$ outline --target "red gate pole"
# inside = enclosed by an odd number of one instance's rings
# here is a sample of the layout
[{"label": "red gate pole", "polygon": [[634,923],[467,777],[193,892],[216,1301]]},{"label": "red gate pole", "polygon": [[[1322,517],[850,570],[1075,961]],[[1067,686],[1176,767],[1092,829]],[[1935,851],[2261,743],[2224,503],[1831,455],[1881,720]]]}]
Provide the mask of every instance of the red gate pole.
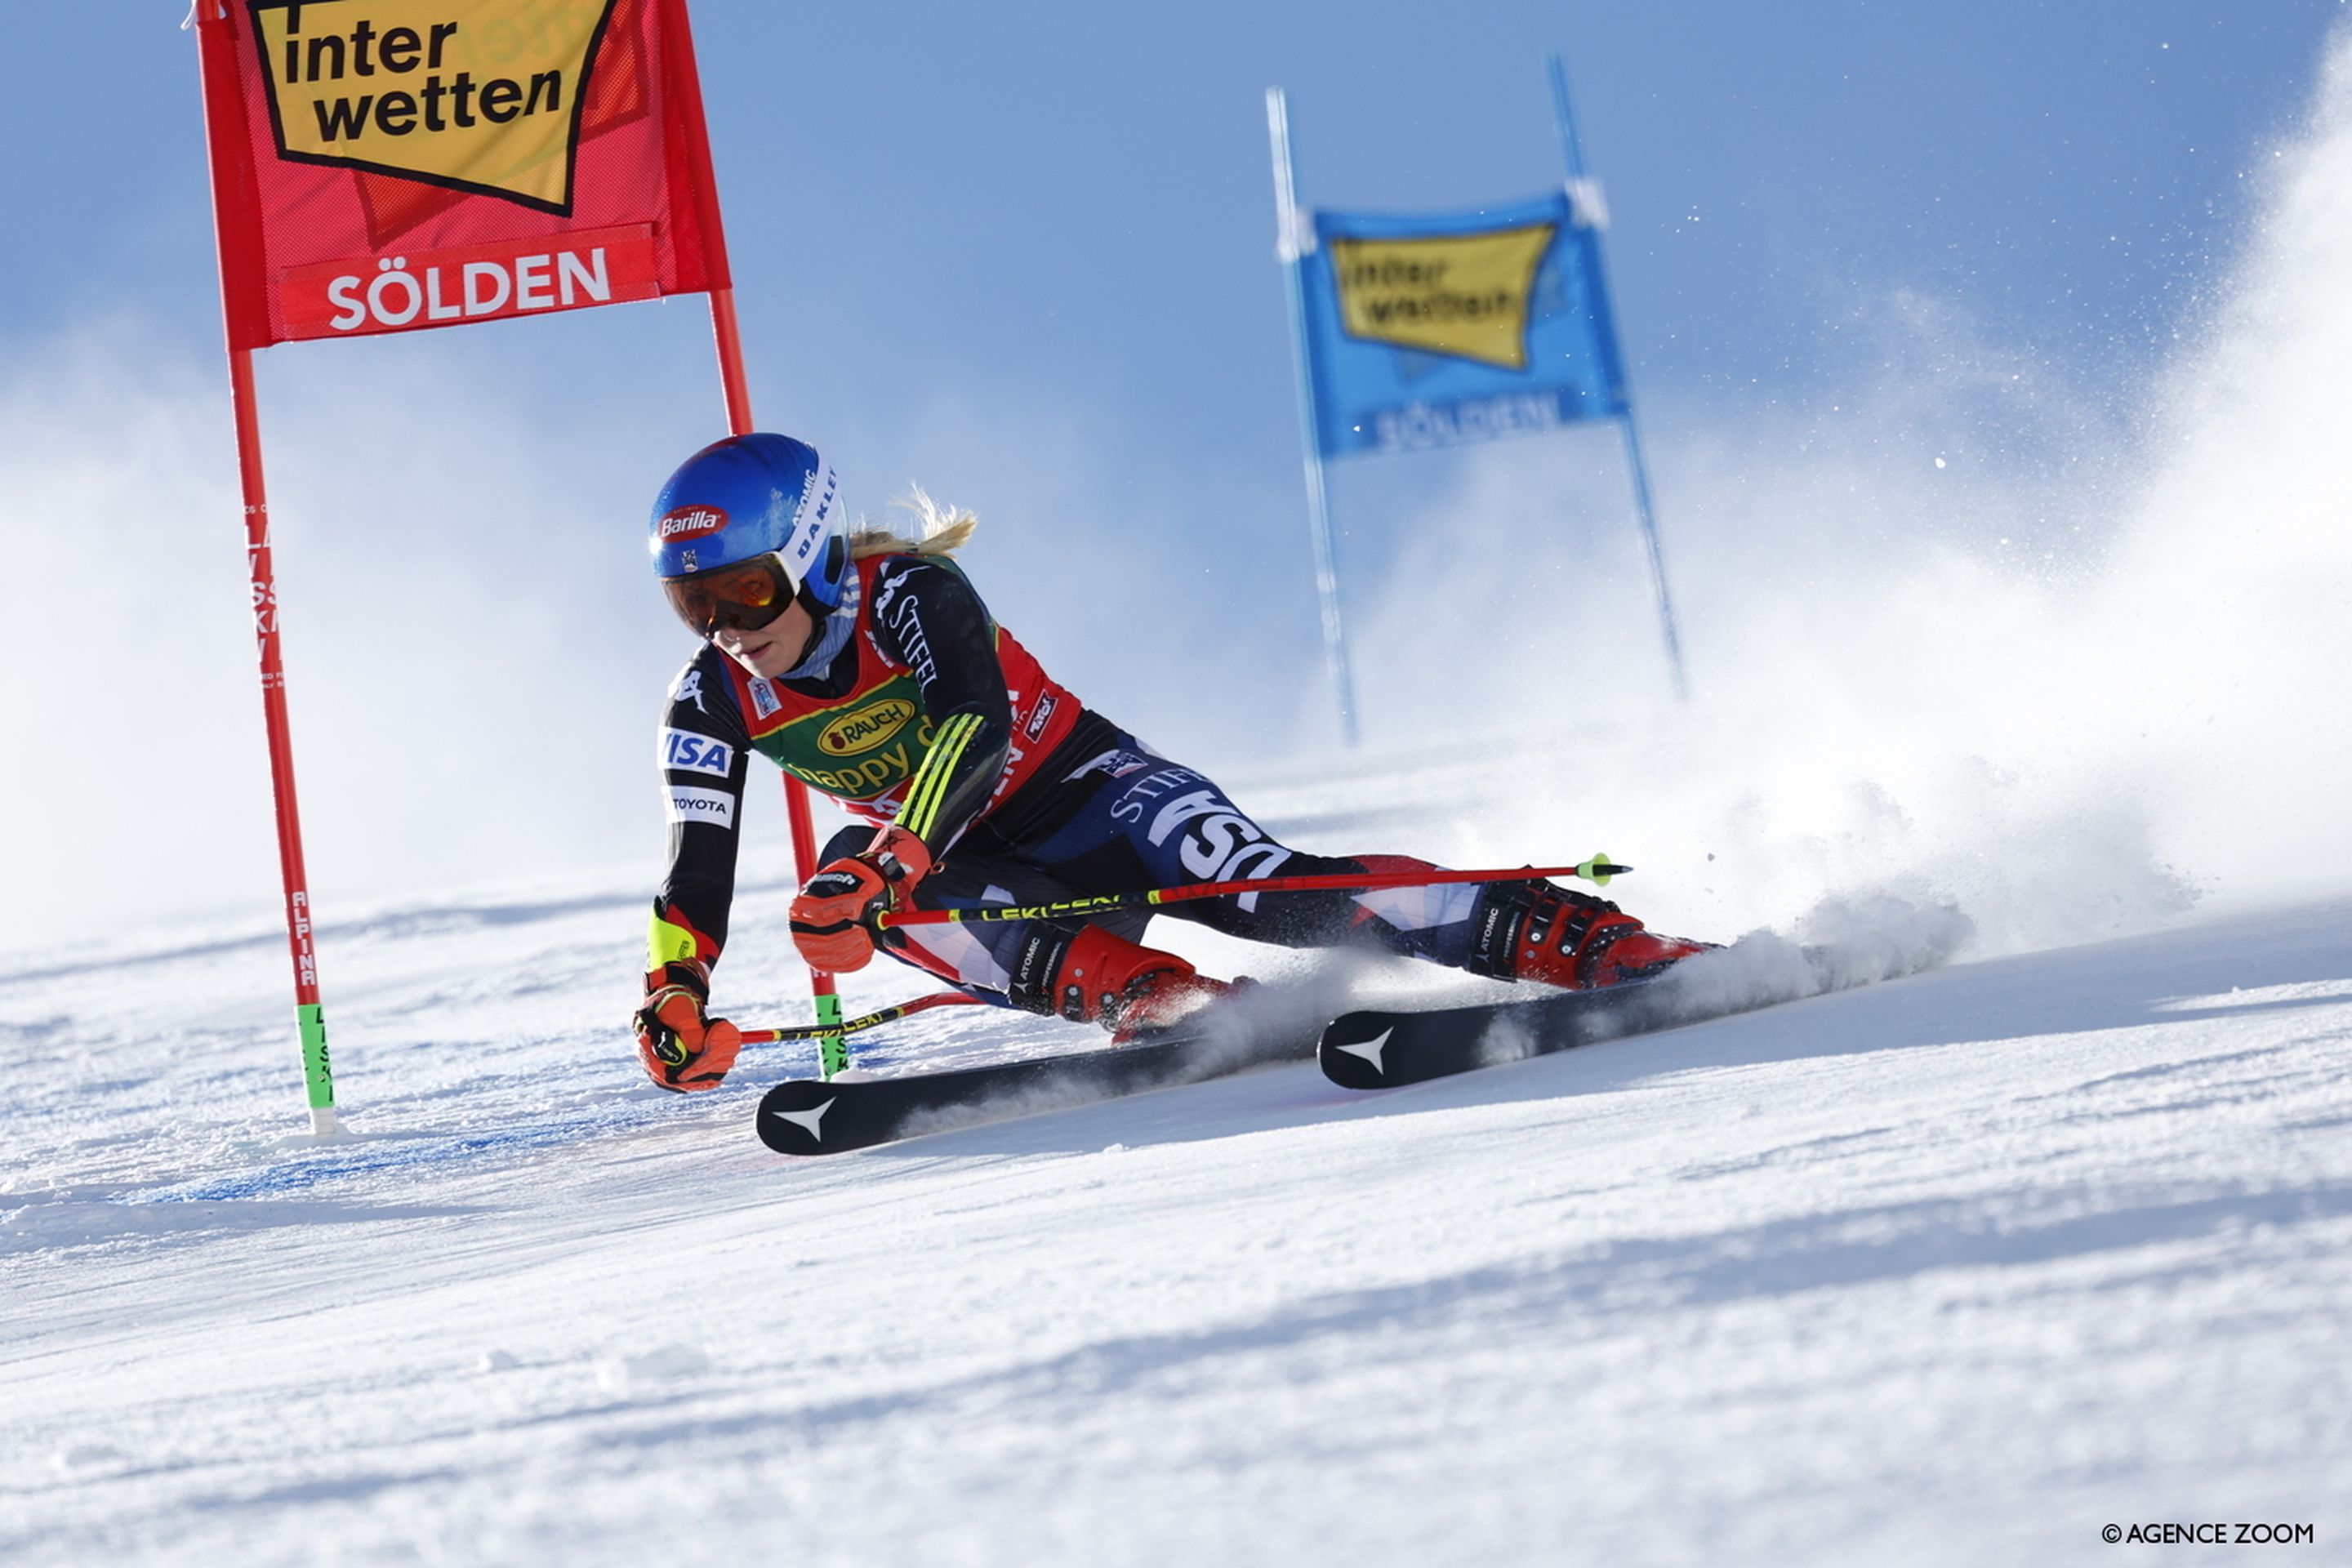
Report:
[{"label": "red gate pole", "polygon": [[297,1021],[312,1132],[322,1137],[338,1131],[331,1065],[318,981],[312,902],[309,891],[297,797],[249,331],[241,335],[239,319],[258,311],[261,267],[249,250],[254,194],[226,11],[200,4],[191,14],[197,24],[208,165],[219,254],[235,437],[236,442],[259,679],[263,700],[286,921],[295,986]]},{"label": "red gate pole", "polygon": [[[740,437],[754,430],[737,318],[731,288],[711,289],[709,299],[730,433]],[[797,882],[805,883],[816,869],[812,814],[807,790],[801,781],[788,773],[782,775]],[[828,972],[810,971],[817,1023],[835,1026],[844,1020],[835,979]],[[830,1033],[820,1039],[821,1075],[828,1079],[848,1064],[845,1037]]]},{"label": "red gate pole", "polygon": [[[731,282],[725,254],[724,230],[702,105],[696,53],[684,0],[665,0],[670,28],[678,47],[670,51],[669,62],[677,86],[686,101],[693,105],[695,134],[688,138],[688,153],[713,254],[715,279],[708,295],[730,433],[740,437],[755,431]],[[817,868],[811,806],[805,785],[787,773],[782,779],[796,879],[804,884]],[[838,1025],[844,1018],[832,973],[811,970],[811,982],[817,1023]],[[828,1079],[849,1064],[845,1038],[840,1034],[823,1036],[819,1053],[822,1076]]]},{"label": "red gate pole", "polygon": [[266,725],[287,926],[295,983],[298,1026],[313,1134],[327,1136],[338,1131],[331,1065],[317,973],[312,920],[297,796],[251,351],[232,349],[229,353],[230,381],[247,536],[251,599]]}]

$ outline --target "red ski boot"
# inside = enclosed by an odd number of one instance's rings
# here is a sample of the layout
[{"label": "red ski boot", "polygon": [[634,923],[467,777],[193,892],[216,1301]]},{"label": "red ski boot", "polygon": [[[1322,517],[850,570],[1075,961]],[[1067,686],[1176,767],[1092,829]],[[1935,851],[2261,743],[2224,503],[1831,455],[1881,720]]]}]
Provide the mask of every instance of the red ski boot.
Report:
[{"label": "red ski boot", "polygon": [[1464,966],[1472,972],[1511,980],[1532,980],[1568,989],[1591,990],[1651,977],[1711,944],[1658,935],[1609,901],[1545,883],[1498,883],[1488,886],[1475,915],[1472,955]]},{"label": "red ski boot", "polygon": [[1113,1030],[1114,1046],[1129,1045],[1193,1016],[1213,1003],[1239,994],[1255,984],[1245,976],[1228,982],[1192,973],[1161,970],[1149,973],[1133,984],[1113,1007],[1105,1009],[1103,1023]]},{"label": "red ski boot", "polygon": [[1099,926],[1088,925],[1071,936],[1042,931],[1020,958],[1023,971],[1050,976],[1042,987],[1016,977],[1011,996],[1016,1005],[1076,1021],[1096,1021],[1113,1033],[1114,1044],[1124,1045],[1142,1034],[1166,1026],[1248,984],[1230,983],[1202,975],[1181,957],[1129,942]]}]

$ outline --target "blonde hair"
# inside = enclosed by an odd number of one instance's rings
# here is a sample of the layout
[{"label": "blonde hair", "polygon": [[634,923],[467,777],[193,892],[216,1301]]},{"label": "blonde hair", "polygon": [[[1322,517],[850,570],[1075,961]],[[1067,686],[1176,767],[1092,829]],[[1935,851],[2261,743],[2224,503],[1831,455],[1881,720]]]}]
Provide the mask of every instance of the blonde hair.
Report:
[{"label": "blonde hair", "polygon": [[977,518],[971,510],[938,504],[919,486],[910,485],[908,495],[895,500],[891,505],[912,515],[916,536],[910,539],[884,525],[861,518],[849,535],[849,548],[852,561],[900,552],[939,557],[950,554],[967,542],[977,527]]}]

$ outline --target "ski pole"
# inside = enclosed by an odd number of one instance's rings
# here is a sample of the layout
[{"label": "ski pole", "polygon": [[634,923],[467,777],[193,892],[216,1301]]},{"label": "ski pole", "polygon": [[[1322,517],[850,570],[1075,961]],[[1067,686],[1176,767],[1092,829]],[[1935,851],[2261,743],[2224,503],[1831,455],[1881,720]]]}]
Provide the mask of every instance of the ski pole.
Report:
[{"label": "ski pole", "polygon": [[[965,910],[916,910],[876,916],[877,927],[1065,918],[1244,893],[1320,891],[1366,891],[1395,888],[1574,876],[1605,886],[1612,878],[1633,869],[1598,854],[1575,867],[1475,870],[1423,870],[1390,873],[1331,874],[1195,884],[1024,906],[986,906]],[[840,1023],[742,1030],[741,1038],[746,1045],[800,1041],[855,1034],[942,1005],[985,1005],[988,999],[961,992],[942,992],[925,995]]]},{"label": "ski pole", "polygon": [[1338,891],[1358,892],[1402,888],[1575,876],[1601,886],[1633,868],[1611,862],[1603,854],[1575,866],[1486,870],[1432,869],[1381,873],[1340,873],[1202,883],[1088,897],[1034,905],[991,905],[964,909],[915,910],[875,914],[872,922],[877,931],[916,925],[1074,918],[1218,897],[1274,892]]},{"label": "ski pole", "polygon": [[839,1023],[743,1030],[740,1037],[745,1045],[819,1039],[831,1036],[856,1033],[939,1006],[961,1005],[985,1005],[985,998],[961,992],[942,992],[923,996]]}]

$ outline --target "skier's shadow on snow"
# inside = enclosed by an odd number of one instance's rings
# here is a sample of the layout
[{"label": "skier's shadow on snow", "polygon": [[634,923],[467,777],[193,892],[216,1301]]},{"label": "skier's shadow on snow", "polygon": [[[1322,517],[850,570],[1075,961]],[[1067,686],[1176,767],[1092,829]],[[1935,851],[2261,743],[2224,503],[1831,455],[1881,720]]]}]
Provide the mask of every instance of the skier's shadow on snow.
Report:
[{"label": "skier's shadow on snow", "polygon": [[[866,1157],[940,1159],[1045,1153],[1082,1153],[1229,1137],[1364,1116],[1418,1115],[1454,1105],[1558,1100],[1621,1089],[1664,1074],[1927,1047],[2001,1042],[2347,1005],[2352,992],[2328,984],[2352,979],[2352,904],[2336,902],[2085,946],[1958,965],[1904,980],[1594,1046],[1398,1090],[1360,1094],[1333,1087],[1311,1066],[1289,1067],[883,1146]],[[2321,995],[2231,998],[2231,994],[2305,984],[2329,985]]]}]

